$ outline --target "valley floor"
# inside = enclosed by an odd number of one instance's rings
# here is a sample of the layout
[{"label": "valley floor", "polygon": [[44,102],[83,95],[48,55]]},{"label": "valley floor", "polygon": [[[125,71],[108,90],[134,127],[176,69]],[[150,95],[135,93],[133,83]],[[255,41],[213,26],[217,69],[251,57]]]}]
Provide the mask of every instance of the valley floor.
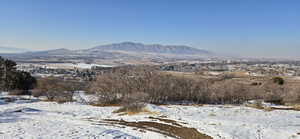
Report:
[{"label": "valley floor", "polygon": [[[202,106],[188,106],[170,105],[162,106],[148,105],[147,108],[151,113],[138,114],[134,115],[122,115],[112,112],[119,107],[98,107],[76,103],[72,103],[58,104],[54,102],[47,102],[31,99],[15,100],[7,103],[7,98],[3,97],[0,100],[0,138],[6,139],[15,138],[54,138],[58,139],[69,138],[90,138],[113,139],[147,139],[170,138],[175,136],[168,136],[168,133],[163,134],[152,128],[140,128],[131,123],[148,122],[154,122],[166,125],[174,125],[189,128],[195,128],[199,132],[217,139],[289,139],[300,138],[300,111],[295,111],[281,110],[267,111],[241,106],[208,105]],[[132,124],[120,124],[126,121]],[[108,121],[117,121],[115,122],[106,122]]]}]

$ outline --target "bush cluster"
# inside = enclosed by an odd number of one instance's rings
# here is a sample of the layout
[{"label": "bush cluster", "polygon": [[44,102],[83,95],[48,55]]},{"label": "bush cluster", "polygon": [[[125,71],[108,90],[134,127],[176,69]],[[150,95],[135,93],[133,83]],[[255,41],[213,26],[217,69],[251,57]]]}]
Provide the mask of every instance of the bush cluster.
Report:
[{"label": "bush cluster", "polygon": [[83,90],[84,88],[84,87],[83,83],[75,81],[67,81],[57,78],[51,77],[47,77],[49,78],[42,78],[38,80],[38,82],[37,87],[33,90],[32,95],[36,97],[45,96],[50,101],[64,102],[68,102],[73,101],[73,96],[76,91]]},{"label": "bush cluster", "polygon": [[99,103],[108,104],[121,104],[125,102],[126,106],[131,103],[135,104],[143,102],[146,103],[161,104],[173,102],[190,102],[200,104],[240,104],[253,99],[263,99],[267,101],[277,103],[298,101],[300,91],[300,87],[291,87],[282,85],[280,81],[275,83],[273,79],[264,83],[260,83],[256,85],[243,83],[236,81],[232,79],[220,80],[197,78],[189,78],[162,73],[147,67],[135,67],[131,68],[116,70],[113,72],[99,75],[95,81],[91,83],[88,91],[95,94],[99,97]]}]

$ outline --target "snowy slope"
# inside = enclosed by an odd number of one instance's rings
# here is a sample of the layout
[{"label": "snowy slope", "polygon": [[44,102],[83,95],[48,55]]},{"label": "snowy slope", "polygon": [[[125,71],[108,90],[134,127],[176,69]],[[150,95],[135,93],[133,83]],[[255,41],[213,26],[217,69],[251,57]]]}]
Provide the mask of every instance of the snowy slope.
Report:
[{"label": "snowy slope", "polygon": [[59,104],[52,102],[26,102],[22,103],[16,102],[18,103],[0,104],[0,139],[21,138],[29,139],[36,138],[50,139],[54,138],[58,139],[73,138],[90,138],[113,139],[126,139],[153,138],[164,138],[164,136],[156,133],[150,132],[144,133],[134,130],[131,128],[124,128],[108,126],[100,126],[91,122],[85,119],[93,117],[102,119],[103,118],[108,118],[112,116],[112,111],[118,108],[114,107],[94,107],[87,105],[78,104],[74,103],[64,104]]},{"label": "snowy slope", "polygon": [[166,109],[165,114],[175,120],[180,120],[185,122],[192,127],[194,127],[205,133],[214,137],[215,138],[238,139],[279,139],[296,138],[300,138],[299,134],[300,130],[300,112],[279,110],[269,112],[241,106],[225,106],[201,106],[203,107],[185,106],[180,107],[176,106],[171,106]]},{"label": "snowy slope", "polygon": [[[103,119],[121,119],[127,121],[148,121],[150,114],[146,114],[127,116],[121,116],[111,112],[119,108],[117,107],[97,107],[75,103],[58,104],[53,102],[38,102],[30,100],[20,100],[16,102],[6,103],[0,103],[0,138],[10,139],[11,138],[54,138],[58,139],[63,138],[95,138],[108,139],[119,138],[134,139],[138,138],[149,139],[167,138],[166,136],[152,132],[141,132],[130,127],[118,126],[112,126],[99,124],[95,121]],[[156,115],[150,115],[155,117],[163,116],[169,119],[175,120],[179,123],[185,123],[184,126],[196,128],[199,132],[204,133],[217,139],[289,139],[300,138],[299,134],[300,130],[300,112],[296,111],[291,111],[279,110],[268,112],[242,106],[214,106],[210,105],[204,106],[179,106],[177,105],[163,106],[148,105],[147,108],[152,111],[160,114]],[[94,119],[94,122],[89,120],[87,119]]]}]

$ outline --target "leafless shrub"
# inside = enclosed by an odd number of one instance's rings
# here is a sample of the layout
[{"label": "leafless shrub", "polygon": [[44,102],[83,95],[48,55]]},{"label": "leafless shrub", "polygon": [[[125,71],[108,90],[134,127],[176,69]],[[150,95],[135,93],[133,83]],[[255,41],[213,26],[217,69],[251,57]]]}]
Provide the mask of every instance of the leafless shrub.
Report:
[{"label": "leafless shrub", "polygon": [[100,99],[100,103],[119,103],[130,100],[135,99],[141,100],[145,102],[146,100],[141,98],[147,98],[147,102],[152,103],[163,103],[167,101],[179,101],[183,100],[192,101],[202,101],[205,94],[209,90],[207,89],[208,85],[204,81],[196,80],[164,74],[158,72],[153,70],[142,67],[143,68],[139,68],[128,70],[122,70],[111,73],[105,74],[98,76],[97,80],[91,84],[89,91],[94,93],[98,95]]},{"label": "leafless shrub", "polygon": [[43,78],[38,80],[38,84],[36,89],[34,90],[33,91],[33,96],[39,97],[40,96],[46,96],[49,101],[56,101],[61,103],[64,102],[68,102],[73,101],[73,96],[74,92],[79,90],[82,87],[76,82],[69,81],[65,81],[55,78]]},{"label": "leafless shrub", "polygon": [[300,102],[300,87],[298,86],[289,86],[288,85],[287,90],[285,94],[283,94],[282,98],[283,96],[283,102],[286,103],[290,103],[291,105],[291,103],[295,104],[299,104]]},{"label": "leafless shrub", "polygon": [[285,87],[272,82],[266,82],[261,88],[261,95],[260,93],[261,98],[265,100],[267,102],[278,104],[283,104],[283,97],[286,92],[287,91]]},{"label": "leafless shrub", "polygon": [[[89,88],[89,92],[95,93],[99,98],[99,103],[106,104],[122,104],[129,107],[145,102],[149,103],[160,104],[170,102],[174,102],[189,101],[194,103],[227,104],[240,104],[253,99],[262,99],[269,102],[276,103],[283,103],[286,101],[298,101],[300,97],[299,96],[300,89],[294,88],[289,89],[287,85],[278,85],[271,80],[266,82],[260,82],[259,85],[253,85],[250,83],[241,82],[234,79],[218,80],[220,79],[204,79],[199,77],[195,78],[189,78],[182,76],[177,76],[160,72],[146,67],[130,67],[132,68],[119,69],[112,72],[103,74],[98,76],[96,81],[92,82]],[[294,98],[296,95],[297,99]]]}]

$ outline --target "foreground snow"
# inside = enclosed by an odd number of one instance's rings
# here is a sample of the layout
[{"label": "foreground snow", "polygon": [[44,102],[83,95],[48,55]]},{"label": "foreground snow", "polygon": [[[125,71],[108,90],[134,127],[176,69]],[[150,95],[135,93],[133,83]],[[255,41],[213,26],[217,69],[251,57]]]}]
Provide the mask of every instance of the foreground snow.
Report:
[{"label": "foreground snow", "polygon": [[58,104],[51,102],[33,102],[35,103],[13,104],[0,105],[1,112],[0,121],[0,138],[6,138],[4,139],[15,138],[57,138],[55,139],[64,138],[97,138],[110,139],[114,138],[127,139],[148,138],[150,137],[161,138],[164,136],[154,133],[148,132],[147,134],[143,134],[139,132],[129,128],[127,129],[119,127],[100,126],[89,121],[86,119],[93,118],[108,118],[112,116],[111,112],[117,108],[107,107],[103,108],[71,103],[69,104]]},{"label": "foreground snow", "polygon": [[11,138],[84,138],[123,139],[132,139],[143,138],[148,139],[169,138],[165,136],[157,133],[147,131],[143,131],[129,127],[119,126],[102,125],[96,122],[102,119],[122,119],[126,121],[150,121],[149,116],[155,117],[162,116],[177,121],[184,126],[196,128],[200,132],[208,135],[214,138],[237,139],[276,139],[299,138],[300,126],[300,112],[294,111],[287,111],[281,110],[268,112],[242,106],[180,106],[176,105],[162,106],[148,105],[147,109],[154,112],[154,115],[144,114],[128,116],[121,116],[111,112],[119,108],[117,107],[97,107],[75,103],[58,104],[54,102],[46,102],[25,100],[8,103],[4,103],[0,101],[0,138],[10,139]]}]

